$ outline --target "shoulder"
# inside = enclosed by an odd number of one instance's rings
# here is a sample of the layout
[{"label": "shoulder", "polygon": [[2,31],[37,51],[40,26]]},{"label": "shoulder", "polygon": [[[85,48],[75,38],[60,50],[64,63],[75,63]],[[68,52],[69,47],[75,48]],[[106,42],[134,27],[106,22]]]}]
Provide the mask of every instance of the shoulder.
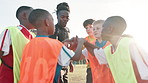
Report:
[{"label": "shoulder", "polygon": [[103,47],[102,46],[103,49],[110,45],[111,43],[107,41],[102,41]]},{"label": "shoulder", "polygon": [[14,30],[13,31],[18,30],[19,29],[15,26],[8,26],[10,27],[6,27],[2,29],[1,30],[0,35],[2,35],[10,33],[10,31]]},{"label": "shoulder", "polygon": [[121,42],[134,42],[135,41],[133,37],[122,37],[120,41]]},{"label": "shoulder", "polygon": [[10,29],[8,30],[13,29],[20,29],[16,26],[10,26],[8,27],[4,28],[6,29]]},{"label": "shoulder", "polygon": [[49,40],[55,43],[57,43],[63,45],[63,43],[56,39],[48,38]]},{"label": "shoulder", "polygon": [[65,27],[65,30],[68,32],[70,32],[70,29],[67,27]]}]

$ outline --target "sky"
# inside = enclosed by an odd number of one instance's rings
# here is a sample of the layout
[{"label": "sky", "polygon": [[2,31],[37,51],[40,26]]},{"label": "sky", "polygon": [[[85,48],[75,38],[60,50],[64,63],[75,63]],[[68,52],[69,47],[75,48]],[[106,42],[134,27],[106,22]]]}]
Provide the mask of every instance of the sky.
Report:
[{"label": "sky", "polygon": [[54,24],[58,23],[57,22],[57,20],[56,13],[54,13],[56,9],[57,4],[61,3],[62,2],[66,2],[69,4],[70,8],[70,19],[67,26],[70,30],[70,37],[72,37],[78,35],[78,37],[86,37],[87,35],[85,30],[83,26],[83,22],[87,19],[91,18],[96,20],[100,20],[100,19],[104,20],[108,17],[113,16],[121,16],[126,19],[127,24],[127,28],[125,32],[125,34],[129,34],[133,36],[138,43],[147,51],[148,51],[148,49],[146,48],[148,45],[146,44],[148,41],[148,17],[148,1],[146,0],[0,0],[0,12],[1,10],[0,17],[0,32],[1,32],[3,27],[11,26],[15,26],[19,24],[19,23],[15,16],[16,11],[18,7],[23,5],[28,6],[30,6],[34,8],[38,8],[45,9],[51,13],[54,19]]}]

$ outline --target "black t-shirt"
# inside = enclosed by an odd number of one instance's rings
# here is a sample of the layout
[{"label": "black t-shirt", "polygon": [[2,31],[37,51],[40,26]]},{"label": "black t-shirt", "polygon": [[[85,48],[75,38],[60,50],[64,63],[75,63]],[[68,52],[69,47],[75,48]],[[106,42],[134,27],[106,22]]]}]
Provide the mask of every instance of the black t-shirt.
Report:
[{"label": "black t-shirt", "polygon": [[63,41],[66,39],[69,39],[69,32],[70,34],[69,28],[65,27],[64,28],[59,26],[57,23],[55,26],[55,31],[54,35],[51,35],[50,38],[57,39],[62,42]]}]

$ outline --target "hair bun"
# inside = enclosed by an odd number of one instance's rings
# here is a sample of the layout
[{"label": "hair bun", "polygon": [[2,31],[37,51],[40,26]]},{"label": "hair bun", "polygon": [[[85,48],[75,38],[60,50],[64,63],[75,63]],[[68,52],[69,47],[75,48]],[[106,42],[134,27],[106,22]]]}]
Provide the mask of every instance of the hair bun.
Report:
[{"label": "hair bun", "polygon": [[70,12],[70,9],[68,3],[64,2],[63,2],[57,5],[57,13],[62,10],[66,10],[66,11]]}]

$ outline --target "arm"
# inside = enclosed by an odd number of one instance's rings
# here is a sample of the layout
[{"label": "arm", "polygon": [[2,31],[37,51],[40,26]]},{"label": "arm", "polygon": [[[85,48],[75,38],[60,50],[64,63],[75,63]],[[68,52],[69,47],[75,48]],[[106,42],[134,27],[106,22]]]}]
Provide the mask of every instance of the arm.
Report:
[{"label": "arm", "polygon": [[84,42],[86,42],[86,40],[82,38],[79,38],[78,40],[78,44],[76,49],[75,54],[71,59],[77,61],[79,60],[82,54],[82,50]]},{"label": "arm", "polygon": [[85,42],[84,44],[86,48],[90,53],[90,54],[94,56],[94,49],[96,48],[100,48],[88,42]]},{"label": "arm", "polygon": [[75,53],[71,50],[69,49],[65,46],[62,47],[60,54],[58,58],[58,61],[59,65],[64,66],[68,66],[70,61],[71,60],[72,60],[76,61],[80,59],[82,52],[82,47],[85,40],[81,38],[79,40],[78,38],[78,43],[79,43],[75,52]]},{"label": "arm", "polygon": [[108,64],[105,54],[104,50],[103,49],[96,46],[88,42],[84,43],[84,44],[86,48],[92,56],[95,56],[99,63],[102,64]]},{"label": "arm", "polygon": [[4,52],[2,51],[0,51],[0,66],[2,62],[1,61],[2,56]]},{"label": "arm", "polygon": [[[2,51],[0,51],[0,61],[2,57],[2,55],[5,53]],[[1,65],[1,60],[0,63]]]},{"label": "arm", "polygon": [[9,51],[11,43],[10,33],[7,29],[3,31],[0,36],[0,56],[3,56],[9,54]]},{"label": "arm", "polygon": [[74,37],[70,39],[67,39],[62,42],[68,49],[75,51],[77,46],[78,36]]},{"label": "arm", "polygon": [[148,53],[147,53],[140,47],[134,42],[133,41],[130,45],[130,52],[132,60],[134,64],[133,65],[134,71],[138,71],[136,72],[135,73],[136,77],[139,77],[140,74],[140,79],[138,80],[148,80]]},{"label": "arm", "polygon": [[2,51],[0,51],[0,56],[2,56],[4,52]]},{"label": "arm", "polygon": [[69,69],[70,67],[69,71],[72,72],[74,71],[74,67],[71,61],[69,64]]}]

